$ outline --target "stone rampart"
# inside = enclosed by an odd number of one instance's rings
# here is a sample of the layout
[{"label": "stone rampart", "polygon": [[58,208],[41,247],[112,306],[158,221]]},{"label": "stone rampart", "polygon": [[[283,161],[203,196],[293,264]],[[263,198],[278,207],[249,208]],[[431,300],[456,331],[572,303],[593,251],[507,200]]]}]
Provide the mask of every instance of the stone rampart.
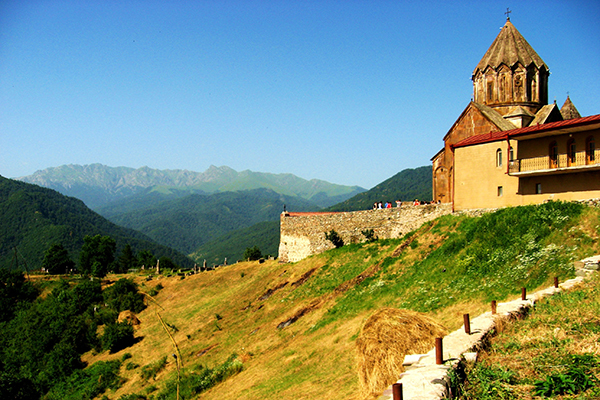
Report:
[{"label": "stone rampart", "polygon": [[331,242],[325,239],[325,233],[334,230],[341,236],[345,243],[356,243],[366,240],[361,231],[372,229],[379,239],[397,238],[420,227],[424,223],[446,214],[450,214],[452,210],[451,204],[437,204],[435,205],[403,206],[394,208],[351,212],[331,212],[303,213],[285,212],[281,214],[279,257],[280,262],[295,262],[314,254],[317,254],[332,248]]}]

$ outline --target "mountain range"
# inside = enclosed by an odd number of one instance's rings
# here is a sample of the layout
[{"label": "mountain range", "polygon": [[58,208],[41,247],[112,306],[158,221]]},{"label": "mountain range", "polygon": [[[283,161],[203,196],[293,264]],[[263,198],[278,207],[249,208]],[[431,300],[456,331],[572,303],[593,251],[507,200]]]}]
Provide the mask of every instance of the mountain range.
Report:
[{"label": "mountain range", "polygon": [[289,173],[278,174],[255,172],[248,170],[239,172],[227,166],[211,166],[204,172],[196,172],[185,170],[159,170],[146,167],[137,168],[123,167],[111,167],[100,164],[66,165],[45,169],[28,176],[18,178],[18,180],[57,190],[66,195],[79,198],[91,208],[95,210],[114,202],[136,195],[155,193],[162,199],[180,197],[191,194],[205,194],[265,188],[287,196],[296,196],[310,201],[320,208],[331,206],[366,190],[362,187],[339,185],[316,179],[306,180]]},{"label": "mountain range", "polygon": [[431,167],[427,166],[414,169],[406,169],[367,191],[357,186],[334,185],[320,180],[307,181],[290,174],[273,174],[248,171],[238,172],[228,167],[211,167],[203,173],[180,170],[156,170],[148,168],[109,167],[99,164],[85,165],[66,165],[37,172],[20,180],[52,188],[62,193],[85,201],[88,206],[95,205],[94,210],[115,224],[141,233],[148,239],[187,255],[201,264],[206,259],[209,265],[221,264],[226,257],[230,262],[241,259],[246,247],[258,246],[264,254],[276,255],[279,243],[279,216],[285,207],[292,211],[317,211],[333,201],[338,202],[326,209],[333,211],[351,211],[371,208],[373,202],[415,198],[431,200]]}]

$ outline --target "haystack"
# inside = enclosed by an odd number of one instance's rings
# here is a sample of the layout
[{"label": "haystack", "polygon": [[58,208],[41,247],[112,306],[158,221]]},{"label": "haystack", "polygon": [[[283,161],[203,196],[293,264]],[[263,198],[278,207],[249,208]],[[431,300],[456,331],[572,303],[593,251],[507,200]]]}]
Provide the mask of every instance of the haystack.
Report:
[{"label": "haystack", "polygon": [[360,397],[364,399],[376,398],[391,384],[397,381],[404,369],[402,365],[405,354],[416,354],[425,353],[435,347],[435,337],[443,337],[446,333],[445,329],[431,318],[424,314],[413,311],[400,309],[384,308],[374,313],[365,323],[356,342],[358,353],[358,374],[361,393]]},{"label": "haystack", "polygon": [[126,321],[130,323],[131,325],[135,326],[140,324],[139,320],[133,312],[129,310],[125,310],[120,313],[117,320],[118,322],[122,322]]}]

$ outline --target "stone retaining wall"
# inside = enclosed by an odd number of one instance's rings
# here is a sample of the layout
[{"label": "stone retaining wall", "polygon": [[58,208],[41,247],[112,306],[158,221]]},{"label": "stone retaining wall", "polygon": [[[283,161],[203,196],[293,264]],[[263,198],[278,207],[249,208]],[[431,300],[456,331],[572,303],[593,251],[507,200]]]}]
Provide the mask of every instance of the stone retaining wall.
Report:
[{"label": "stone retaining wall", "polygon": [[341,236],[345,243],[356,243],[366,240],[361,231],[372,229],[379,239],[397,238],[420,227],[424,223],[446,214],[450,214],[452,210],[451,204],[433,205],[405,206],[388,209],[346,212],[301,213],[287,212],[281,213],[279,257],[280,262],[295,262],[314,254],[320,253],[334,247],[331,243],[325,239],[325,233],[334,230]]}]

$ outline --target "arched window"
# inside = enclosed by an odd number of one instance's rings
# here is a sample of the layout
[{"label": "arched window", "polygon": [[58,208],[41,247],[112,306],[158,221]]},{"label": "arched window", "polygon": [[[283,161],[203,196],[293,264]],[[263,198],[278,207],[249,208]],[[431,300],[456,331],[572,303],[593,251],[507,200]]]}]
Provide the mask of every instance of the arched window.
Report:
[{"label": "arched window", "polygon": [[497,149],[496,154],[496,165],[497,167],[501,167],[503,163],[502,158],[502,151],[501,149]]},{"label": "arched window", "polygon": [[570,165],[576,164],[576,147],[575,140],[570,138],[567,142],[567,166],[572,166]]},{"label": "arched window", "polygon": [[555,141],[554,141],[550,144],[549,149],[549,168],[557,168],[558,166],[558,154],[557,145]]},{"label": "arched window", "polygon": [[594,138],[595,137],[591,136],[586,139],[586,164],[593,164],[596,162],[595,153],[595,143]]}]

